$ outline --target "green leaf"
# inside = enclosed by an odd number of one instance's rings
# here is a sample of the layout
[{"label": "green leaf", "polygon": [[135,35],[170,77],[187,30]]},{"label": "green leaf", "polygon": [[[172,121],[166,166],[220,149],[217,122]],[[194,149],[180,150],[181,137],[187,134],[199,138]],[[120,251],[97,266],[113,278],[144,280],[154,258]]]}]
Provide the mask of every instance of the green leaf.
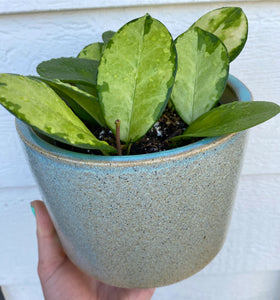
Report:
[{"label": "green leaf", "polygon": [[120,130],[121,140],[127,143],[133,142],[139,139],[146,134],[162,113],[168,101],[172,88],[176,71],[176,52],[173,40],[169,32],[163,24],[147,15],[130,22],[123,26],[113,37],[108,44],[102,56],[99,67],[98,74],[98,82],[97,89],[102,111],[107,124],[112,131],[115,132],[115,120],[121,120]]},{"label": "green leaf", "polygon": [[181,136],[177,136],[174,140],[190,137],[207,137],[224,135],[244,130],[257,125],[277,115],[280,111],[280,105],[271,102],[257,101],[255,102],[235,102],[219,106],[204,114],[191,124]]},{"label": "green leaf", "polygon": [[208,111],[216,105],[222,95],[227,83],[229,68],[229,61],[227,51],[223,43],[214,35],[199,28],[193,28],[180,35],[175,41],[178,58],[178,68],[171,98],[176,110],[182,119],[188,124],[190,124],[201,115]]},{"label": "green leaf", "polygon": [[116,33],[113,31],[107,31],[102,34],[102,38],[104,42],[104,45],[105,47],[114,35]]},{"label": "green leaf", "polygon": [[93,59],[91,60],[99,61],[101,57],[102,53],[102,48],[103,50],[104,43],[101,43],[97,42],[86,46],[78,55],[78,58]]},{"label": "green leaf", "polygon": [[[40,80],[44,82],[52,88],[58,95],[62,97],[67,96],[69,106],[70,106],[79,118],[82,111],[83,115],[86,112],[94,120],[100,125],[104,127],[106,126],[100,107],[98,99],[74,86],[70,85],[71,84],[64,83],[57,79],[53,80],[41,77],[30,77]],[[87,120],[88,122],[92,122],[92,120]]]},{"label": "green leaf", "polygon": [[40,63],[37,67],[37,71],[40,76],[50,79],[58,79],[64,82],[75,84],[78,83],[88,85],[96,85],[97,71],[98,66],[99,62],[94,60],[69,57],[67,58],[63,58],[53,59]]},{"label": "green leaf", "polygon": [[87,93],[97,98],[97,89],[96,85],[90,85],[92,86],[86,85],[75,83],[75,86],[81,90],[82,90]]},{"label": "green leaf", "polygon": [[102,38],[104,42],[105,43],[96,42],[88,45],[78,54],[78,58],[92,59],[93,60],[100,61],[101,56],[108,43],[115,33],[114,31],[107,31],[102,34]]},{"label": "green leaf", "polygon": [[75,115],[67,105],[59,98],[55,92],[44,83],[23,76],[10,74],[0,74],[0,103],[19,119],[48,136],[54,139],[77,147],[89,149],[97,149],[110,152],[115,152],[115,148],[111,147],[105,142],[99,141]]},{"label": "green leaf", "polygon": [[238,56],[242,50],[246,42],[248,33],[248,21],[246,16],[241,8],[237,7],[226,7],[217,9],[207,13],[201,17],[198,21],[193,24],[192,27],[199,27],[204,30],[212,33],[221,39],[225,45],[227,49],[229,54],[230,62],[234,60]]}]

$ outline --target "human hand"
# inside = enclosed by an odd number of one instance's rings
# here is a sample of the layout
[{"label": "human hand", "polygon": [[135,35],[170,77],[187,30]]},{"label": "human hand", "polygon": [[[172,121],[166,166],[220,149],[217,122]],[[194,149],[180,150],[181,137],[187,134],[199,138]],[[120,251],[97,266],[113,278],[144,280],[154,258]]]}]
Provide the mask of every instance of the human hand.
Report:
[{"label": "human hand", "polygon": [[45,300],[150,300],[154,292],[154,289],[127,289],[110,286],[95,279],[85,274],[74,265],[68,258],[63,249],[51,220],[43,201],[33,201],[31,204],[35,211],[37,228],[37,235],[39,256],[38,269],[38,273],[41,283]]}]

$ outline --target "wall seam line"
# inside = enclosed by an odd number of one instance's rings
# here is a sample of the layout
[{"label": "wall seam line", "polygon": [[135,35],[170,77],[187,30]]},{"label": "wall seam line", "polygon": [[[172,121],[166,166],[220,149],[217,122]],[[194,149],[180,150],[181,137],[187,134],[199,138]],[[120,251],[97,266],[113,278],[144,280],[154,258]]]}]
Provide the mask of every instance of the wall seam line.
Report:
[{"label": "wall seam line", "polygon": [[269,6],[269,3],[277,3],[279,0],[271,0],[267,2],[263,0],[249,0],[245,1],[237,0],[211,0],[213,1],[205,0],[187,0],[183,1],[162,1],[155,3],[145,3],[145,1],[142,3],[138,3],[132,4],[128,3],[120,4],[113,4],[113,3],[106,5],[87,5],[79,7],[71,7],[51,8],[33,9],[4,11],[0,9],[0,16],[29,14],[50,13],[64,12],[79,11],[92,10],[101,9],[108,9],[127,8],[153,6],[153,7],[158,6],[177,5],[190,4],[197,5],[219,3],[226,3],[224,2],[235,3],[249,4],[256,3],[265,3]]}]

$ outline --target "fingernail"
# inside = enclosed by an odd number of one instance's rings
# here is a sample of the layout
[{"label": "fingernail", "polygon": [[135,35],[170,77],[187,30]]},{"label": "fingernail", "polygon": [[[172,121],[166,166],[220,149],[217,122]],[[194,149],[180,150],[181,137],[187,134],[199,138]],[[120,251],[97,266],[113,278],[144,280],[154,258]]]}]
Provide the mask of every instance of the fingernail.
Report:
[{"label": "fingernail", "polygon": [[36,217],[36,215],[34,207],[31,205],[31,209],[34,216]]}]

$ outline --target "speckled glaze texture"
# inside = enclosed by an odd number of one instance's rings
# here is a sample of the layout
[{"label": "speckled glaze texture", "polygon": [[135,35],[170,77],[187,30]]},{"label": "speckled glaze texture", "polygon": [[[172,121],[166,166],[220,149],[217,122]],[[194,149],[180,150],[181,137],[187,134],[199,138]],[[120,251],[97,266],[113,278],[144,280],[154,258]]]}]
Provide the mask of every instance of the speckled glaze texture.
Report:
[{"label": "speckled glaze texture", "polygon": [[[75,153],[57,148],[38,138],[30,128],[19,121],[17,127],[25,148],[32,170],[41,190],[43,197],[67,254],[74,263],[87,273],[111,285],[130,288],[143,288],[163,286],[185,279],[202,269],[214,258],[223,245],[230,220],[242,159],[245,136],[244,132],[221,137],[204,139],[191,145],[159,153],[134,156],[112,157],[104,157]],[[244,85],[232,76],[229,83],[241,101],[251,101],[251,95]]]}]

